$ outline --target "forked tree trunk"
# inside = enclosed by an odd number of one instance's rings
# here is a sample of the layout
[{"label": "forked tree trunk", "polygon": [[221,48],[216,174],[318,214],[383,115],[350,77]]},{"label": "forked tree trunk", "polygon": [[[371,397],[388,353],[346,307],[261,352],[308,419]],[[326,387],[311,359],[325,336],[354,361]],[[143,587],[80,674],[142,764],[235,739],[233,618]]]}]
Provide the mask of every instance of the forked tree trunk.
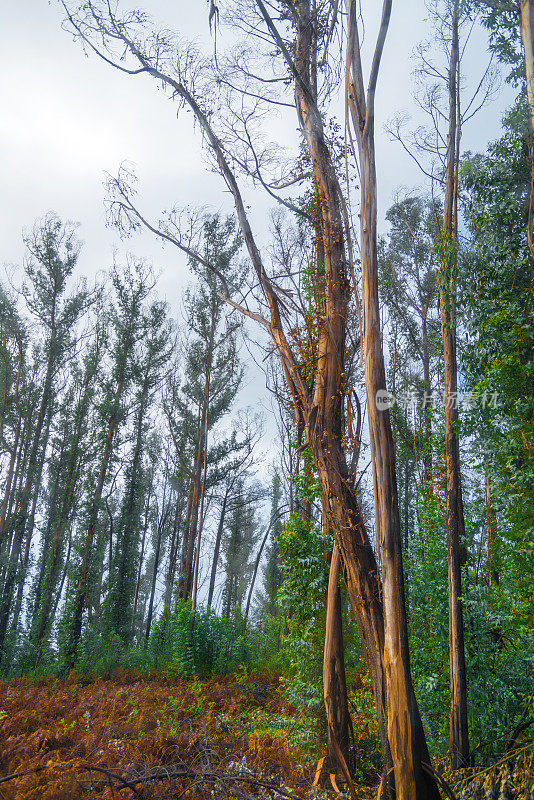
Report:
[{"label": "forked tree trunk", "polygon": [[459,159],[460,121],[458,113],[459,19],[459,0],[455,0],[453,7],[451,49],[448,83],[449,93],[449,127],[447,149],[447,163],[443,226],[440,245],[441,265],[437,272],[444,357],[445,421],[447,480],[447,525],[450,679],[451,700],[449,749],[452,769],[458,769],[469,765],[469,743],[467,709],[467,683],[465,657],[461,568],[463,540],[465,532],[461,479],[458,428],[459,423],[457,381],[456,314],[455,304],[457,261],[457,174]]},{"label": "forked tree trunk", "polygon": [[395,453],[389,409],[381,400],[386,397],[386,381],[381,335],[378,290],[377,226],[377,197],[374,134],[374,101],[379,64],[391,13],[391,0],[384,0],[382,17],[367,92],[364,86],[355,0],[349,2],[348,36],[348,68],[350,72],[348,100],[358,147],[361,183],[360,234],[363,298],[365,375],[374,485],[377,536],[381,555],[384,626],[383,666],[385,678],[388,741],[393,765],[396,796],[398,800],[418,800],[440,797],[435,780],[427,770],[430,760],[411,676],[405,601],[400,525],[395,466]]}]

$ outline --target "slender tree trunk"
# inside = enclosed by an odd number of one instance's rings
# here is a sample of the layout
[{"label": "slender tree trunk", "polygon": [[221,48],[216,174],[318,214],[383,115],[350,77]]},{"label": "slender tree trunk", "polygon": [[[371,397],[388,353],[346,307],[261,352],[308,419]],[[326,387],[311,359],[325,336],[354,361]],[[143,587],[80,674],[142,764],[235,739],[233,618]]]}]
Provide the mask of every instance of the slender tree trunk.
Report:
[{"label": "slender tree trunk", "polygon": [[216,319],[215,310],[212,305],[211,325],[205,364],[205,382],[199,430],[199,439],[195,465],[193,490],[191,508],[190,524],[184,541],[185,559],[183,557],[180,578],[179,597],[185,601],[193,592],[195,583],[194,566],[193,560],[196,546],[199,553],[200,541],[201,513],[205,489],[208,427],[208,419],[210,396],[211,373],[213,354]]},{"label": "slender tree trunk", "polygon": [[17,578],[18,568],[23,540],[27,528],[28,508],[32,490],[39,491],[38,480],[42,467],[39,453],[42,442],[43,427],[49,407],[52,387],[55,358],[55,350],[56,336],[53,328],[49,345],[49,350],[42,394],[30,451],[23,485],[11,520],[5,522],[8,526],[14,523],[12,554],[6,574],[0,606],[0,662],[3,658],[5,639],[12,605],[14,585]]},{"label": "slender tree trunk", "polygon": [[151,583],[150,596],[146,622],[145,635],[145,643],[148,643],[152,621],[155,593],[161,548],[162,539],[167,517],[167,511],[165,511],[158,522],[156,544],[154,558],[154,564]]},{"label": "slender tree trunk", "polygon": [[50,621],[55,619],[57,610],[61,599],[69,565],[72,546],[72,528],[69,528],[67,550],[60,581],[53,603],[50,615]]},{"label": "slender tree trunk", "polygon": [[[206,414],[205,430],[204,439],[204,457],[202,473],[202,480],[200,496],[200,508],[199,513],[200,517],[198,527],[198,534],[196,538],[196,544],[195,563],[191,598],[192,604],[192,608],[196,610],[200,558],[200,554],[202,534],[205,518],[205,514],[204,510],[206,486],[207,474],[207,457],[208,435],[207,412]],[[207,392],[209,396],[209,379],[208,381]]]},{"label": "slender tree trunk", "polygon": [[427,493],[432,491],[432,454],[431,450],[432,426],[431,386],[430,369],[430,352],[428,334],[428,328],[427,309],[424,308],[422,314],[421,332],[422,340],[422,353],[424,394],[425,400],[423,411],[424,417],[424,436],[423,445],[424,449],[423,462],[423,480],[426,486]]},{"label": "slender tree trunk", "polygon": [[[15,470],[12,486],[12,490],[9,497],[6,513],[6,519],[4,527],[4,538],[0,544],[2,552],[8,554],[12,546],[13,534],[14,536],[15,518],[14,509],[17,509],[17,504],[23,490],[24,481],[27,474],[29,456],[31,451],[32,437],[34,427],[33,406],[28,413],[24,420]],[[3,568],[0,583],[4,584],[6,576],[6,570]]]},{"label": "slender tree trunk", "polygon": [[52,532],[57,525],[57,521],[60,491],[60,481],[65,478],[64,473],[64,449],[66,442],[64,436],[60,449],[56,464],[56,473],[53,480],[53,486],[48,503],[47,525],[43,534],[42,550],[40,558],[38,575],[35,584],[35,597],[31,614],[32,630],[35,626],[40,613],[44,584],[53,546],[53,537]]},{"label": "slender tree trunk", "polygon": [[96,484],[91,503],[82,559],[76,586],[71,625],[65,659],[67,668],[72,668],[75,662],[77,649],[82,629],[83,613],[87,603],[88,591],[88,583],[93,546],[101,503],[103,490],[113,449],[115,435],[118,425],[119,407],[124,387],[124,379],[122,374],[117,383],[112,412],[109,419],[104,451]]},{"label": "slender tree trunk", "polygon": [[[126,498],[124,507],[120,517],[120,522],[117,535],[116,558],[116,578],[117,582],[115,591],[110,588],[110,595],[112,606],[110,610],[116,632],[126,641],[132,631],[132,626],[127,617],[128,608],[134,599],[132,595],[132,587],[130,583],[134,555],[133,546],[137,528],[139,512],[138,507],[139,479],[141,464],[143,437],[143,425],[147,408],[149,388],[149,377],[150,365],[148,363],[141,390],[136,425],[136,433]],[[144,531],[146,535],[146,526]]]},{"label": "slender tree trunk", "polygon": [[210,579],[207,602],[207,608],[210,609],[212,604],[215,585],[216,575],[224,526],[224,524],[228,499],[232,484],[230,483],[227,485],[221,509],[214,548]]},{"label": "slender tree trunk", "polygon": [[202,410],[197,451],[187,519],[188,523],[183,543],[180,570],[178,597],[183,600],[190,596],[193,579],[193,559],[197,537],[201,490],[202,484],[202,468],[204,460],[204,421],[206,417],[204,404]]},{"label": "slender tree trunk", "polygon": [[345,668],[340,584],[341,566],[341,557],[339,546],[335,542],[332,554],[330,568],[327,599],[325,640],[323,666],[323,694],[328,724],[328,756],[331,768],[337,765],[346,778],[350,763],[349,740],[349,715]]},{"label": "slender tree trunk", "polygon": [[387,735],[394,774],[394,787],[397,800],[419,800],[440,797],[435,780],[423,767],[431,763],[412,682],[407,627],[400,526],[395,465],[395,453],[389,409],[378,401],[387,395],[382,345],[378,291],[377,230],[377,200],[374,131],[374,99],[380,59],[388,27],[391,10],[391,0],[385,0],[368,90],[364,89],[357,18],[356,2],[349,2],[348,35],[348,68],[350,72],[348,100],[358,147],[361,182],[360,241],[363,290],[364,346],[366,389],[374,483],[376,526],[382,565],[382,591],[384,614],[384,636],[382,652],[386,699]]},{"label": "slender tree trunk", "polygon": [[388,738],[394,769],[396,797],[400,800],[440,796],[437,787],[422,767],[430,761],[412,682],[408,642],[399,512],[396,481],[395,452],[389,410],[378,405],[379,399],[386,391],[386,384],[380,327],[376,238],[376,179],[372,131],[368,129],[365,136],[360,137],[360,170],[362,178],[361,245],[363,288],[364,344],[367,400],[374,482],[376,523],[382,563],[382,588],[384,608],[384,639],[383,664],[385,672]]},{"label": "slender tree trunk", "polygon": [[459,49],[459,0],[455,0],[453,8],[451,50],[449,73],[449,126],[447,156],[446,189],[441,247],[442,251],[441,266],[437,274],[444,355],[445,419],[447,478],[447,529],[450,669],[451,702],[449,747],[452,769],[458,769],[469,765],[469,743],[467,709],[467,686],[462,598],[461,551],[465,530],[461,481],[458,429],[459,420],[458,409],[455,296],[456,291],[457,251],[457,175],[459,156],[458,79]]},{"label": "slender tree trunk", "polygon": [[35,518],[37,503],[41,493],[41,481],[49,438],[50,422],[50,413],[47,421],[46,430],[43,439],[42,449],[35,478],[35,485],[26,533],[26,539],[21,566],[17,580],[17,586],[15,603],[11,623],[11,636],[15,635],[22,606],[22,600],[28,572],[28,566],[35,523]]},{"label": "slender tree trunk", "polygon": [[249,613],[253,592],[261,558],[270,533],[273,526],[280,518],[280,514],[278,512],[272,516],[263,538],[255,561],[248,594],[245,612],[245,621],[248,620]]},{"label": "slender tree trunk", "polygon": [[179,532],[182,521],[183,508],[181,504],[181,498],[177,497],[176,508],[170,547],[168,567],[167,569],[165,590],[164,599],[163,622],[164,628],[170,613],[173,587],[175,579],[177,555],[180,542]]},{"label": "slender tree trunk", "polygon": [[151,492],[150,490],[146,505],[141,547],[134,594],[130,638],[133,637],[135,629],[135,619],[137,612],[141,576],[145,547],[146,535],[148,530]]},{"label": "slender tree trunk", "polygon": [[61,567],[61,558],[66,532],[71,520],[79,481],[82,456],[80,448],[83,430],[88,414],[90,399],[90,388],[96,371],[90,367],[86,374],[82,396],[76,408],[74,435],[70,445],[62,499],[59,513],[53,520],[53,536],[46,571],[35,612],[34,619],[36,650],[36,667],[39,664],[50,625],[51,619],[50,615],[54,591]]}]

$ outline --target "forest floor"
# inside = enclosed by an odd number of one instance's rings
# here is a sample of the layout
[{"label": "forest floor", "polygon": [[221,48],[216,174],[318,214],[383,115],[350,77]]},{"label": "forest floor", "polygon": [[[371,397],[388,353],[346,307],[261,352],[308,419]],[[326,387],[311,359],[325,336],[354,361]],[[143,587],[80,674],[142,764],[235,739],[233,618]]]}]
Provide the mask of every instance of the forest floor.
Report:
[{"label": "forest floor", "polygon": [[[276,676],[238,674],[210,680],[167,678],[129,673],[103,678],[84,677],[21,679],[0,683],[0,800],[73,800],[79,798],[114,800],[121,798],[208,798],[246,797],[281,798],[310,796],[318,759],[324,755],[308,723],[285,698]],[[361,798],[372,797],[376,789],[362,787]]]}]

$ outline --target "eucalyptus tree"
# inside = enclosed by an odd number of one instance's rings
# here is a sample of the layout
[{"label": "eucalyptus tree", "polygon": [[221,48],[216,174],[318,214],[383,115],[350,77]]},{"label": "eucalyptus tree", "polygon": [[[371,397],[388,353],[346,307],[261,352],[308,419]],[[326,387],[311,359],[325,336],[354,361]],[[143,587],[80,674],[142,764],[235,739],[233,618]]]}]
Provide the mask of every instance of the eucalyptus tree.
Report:
[{"label": "eucalyptus tree", "polygon": [[[253,470],[256,457],[256,447],[261,429],[256,420],[250,418],[246,415],[240,414],[234,426],[235,430],[239,429],[241,436],[227,440],[229,448],[226,452],[226,445],[223,441],[223,448],[224,458],[220,459],[211,481],[215,491],[219,496],[219,514],[211,558],[210,578],[206,605],[208,609],[212,606],[223,538],[227,516],[235,496],[235,492],[239,490],[241,482],[248,472]],[[221,449],[219,444],[219,454]]]},{"label": "eucalyptus tree", "polygon": [[[381,295],[390,315],[390,329],[394,326],[399,338],[392,337],[394,341],[391,357],[391,369],[394,373],[390,384],[393,396],[398,396],[400,387],[397,383],[397,374],[405,373],[406,389],[417,392],[423,411],[418,446],[423,465],[423,479],[429,484],[432,473],[432,455],[430,451],[430,442],[432,434],[432,371],[436,355],[437,309],[436,256],[434,245],[439,223],[440,208],[438,204],[413,195],[396,203],[387,211],[386,218],[390,225],[390,230],[379,251]],[[398,435],[402,435],[402,423],[398,420],[399,404],[396,404],[394,416]],[[413,431],[404,427],[410,439],[403,442],[404,446],[413,450]]]},{"label": "eucalyptus tree", "polygon": [[0,346],[2,368],[0,374],[2,402],[1,415],[1,443],[2,461],[1,468],[4,479],[4,486],[0,514],[0,548],[3,550],[5,527],[15,474],[20,442],[24,439],[23,430],[23,420],[24,412],[21,391],[24,385],[28,354],[27,332],[24,324],[17,310],[14,298],[9,296],[0,283],[0,323],[1,339]]},{"label": "eucalyptus tree", "polygon": [[[146,644],[149,639],[153,617],[158,574],[166,545],[169,544],[169,561],[175,563],[175,545],[178,525],[177,521],[180,517],[180,511],[183,507],[183,499],[182,486],[175,473],[175,466],[171,452],[171,442],[164,448],[162,441],[153,441],[154,450],[162,457],[162,473],[161,478],[162,484],[160,491],[156,493],[153,505],[151,532],[153,555],[146,568],[150,567],[148,578],[146,618],[144,624],[144,639]],[[165,607],[168,612],[170,605],[170,593]]]},{"label": "eucalyptus tree", "polygon": [[79,523],[79,561],[72,573],[72,586],[64,614],[66,621],[66,631],[64,647],[65,665],[70,668],[74,665],[84,617],[90,595],[90,579],[95,556],[94,550],[97,538],[99,517],[103,507],[103,491],[108,480],[116,448],[117,435],[125,419],[124,397],[132,382],[135,348],[142,330],[141,323],[144,303],[154,285],[154,281],[151,270],[146,264],[129,259],[124,269],[114,268],[111,278],[114,291],[113,303],[109,311],[109,324],[111,328],[111,362],[108,375],[102,380],[103,394],[98,410],[100,424],[97,433],[95,462],[86,478],[87,492],[84,512]]},{"label": "eucalyptus tree", "polygon": [[448,555],[450,678],[451,698],[450,733],[451,766],[455,769],[469,766],[470,753],[467,708],[467,685],[462,598],[462,551],[465,535],[465,524],[460,466],[457,367],[456,318],[456,283],[458,252],[458,172],[460,156],[461,121],[459,117],[460,89],[458,80],[460,57],[460,0],[453,0],[450,19],[451,35],[449,68],[447,81],[449,102],[444,205],[442,229],[438,241],[441,262],[436,272],[439,292],[444,358],[445,420],[447,475],[447,533]]},{"label": "eucalyptus tree", "polygon": [[[209,470],[213,471],[219,461],[235,448],[228,442],[226,446],[217,445],[210,450],[208,436],[214,432],[230,409],[242,381],[243,369],[239,362],[237,336],[241,328],[241,319],[229,317],[224,299],[218,290],[217,277],[212,273],[199,272],[197,263],[193,260],[190,265],[199,275],[198,284],[186,294],[185,304],[187,325],[190,333],[184,358],[184,379],[176,399],[178,420],[171,420],[170,424],[183,426],[190,431],[188,446],[190,451],[188,471],[189,475],[188,504],[185,519],[180,566],[179,597],[184,600],[195,593],[195,552],[199,556]],[[204,259],[211,262],[229,285],[235,286],[239,280],[239,271],[233,263],[242,243],[231,217],[223,221],[216,216],[204,220],[201,233]]]},{"label": "eucalyptus tree", "polygon": [[489,30],[491,45],[502,63],[508,63],[512,68],[508,79],[520,85],[528,113],[528,145],[531,167],[528,213],[527,239],[532,259],[534,259],[534,0],[471,0],[470,5],[473,11],[481,13],[485,24]]},{"label": "eucalyptus tree", "polygon": [[14,510],[4,524],[11,538],[11,550],[0,603],[0,653],[4,653],[4,642],[12,606],[13,594],[20,558],[27,563],[27,559],[23,554],[24,543],[28,552],[33,528],[32,500],[36,500],[39,493],[48,433],[48,423],[54,398],[54,384],[60,368],[72,354],[76,341],[76,329],[78,321],[92,300],[91,295],[84,286],[67,295],[68,283],[76,266],[81,246],[75,235],[75,225],[62,223],[56,215],[50,214],[35,224],[32,232],[23,237],[27,252],[24,268],[27,281],[22,290],[26,306],[39,331],[39,360],[43,366],[36,417],[32,429],[24,477],[19,486]]},{"label": "eucalyptus tree", "polygon": [[60,446],[60,455],[56,465],[50,464],[50,479],[54,481],[48,504],[46,528],[43,537],[39,568],[35,589],[35,604],[31,622],[30,639],[36,649],[36,665],[40,662],[53,622],[54,597],[61,594],[61,571],[69,563],[66,554],[70,539],[68,535],[74,525],[77,506],[81,499],[83,476],[88,465],[88,444],[92,405],[106,341],[102,320],[97,320],[92,337],[79,367],[74,364],[71,374],[72,385],[66,395],[62,411],[62,424],[59,432]]},{"label": "eucalyptus tree", "polygon": [[132,446],[128,457],[122,501],[117,521],[113,557],[109,565],[109,578],[106,621],[126,642],[130,639],[132,628],[131,623],[135,590],[135,576],[138,568],[140,542],[143,526],[143,510],[149,503],[146,469],[144,465],[147,436],[151,423],[150,412],[154,394],[165,377],[165,369],[171,355],[173,344],[167,308],[164,303],[156,301],[143,310],[135,322],[138,345],[132,356],[131,373],[131,393],[130,408],[133,412]]},{"label": "eucalyptus tree", "polygon": [[[470,756],[467,707],[467,688],[462,597],[462,567],[465,563],[465,524],[460,453],[457,334],[458,272],[461,255],[458,233],[458,176],[463,128],[492,94],[495,81],[491,61],[469,100],[462,72],[462,64],[473,23],[470,18],[469,5],[458,0],[434,0],[430,7],[435,36],[433,40],[420,48],[420,63],[419,73],[422,89],[420,104],[427,112],[431,121],[429,129],[421,128],[411,137],[415,152],[409,152],[431,182],[433,193],[441,194],[443,205],[441,217],[437,225],[434,246],[443,357],[443,386],[446,464],[446,496],[448,568],[450,679],[451,704],[450,713],[450,751],[452,768],[467,766]],[[402,141],[398,124],[395,136]]]},{"label": "eucalyptus tree", "polygon": [[[313,455],[324,497],[328,523],[340,547],[353,609],[364,641],[379,720],[386,771],[382,792],[394,781],[398,798],[438,797],[436,780],[424,765],[430,761],[411,681],[403,592],[399,518],[395,482],[395,461],[389,413],[375,410],[376,394],[385,390],[376,281],[376,191],[373,136],[374,102],[379,67],[392,4],[385,0],[368,89],[364,89],[357,25],[356,2],[348,5],[349,64],[352,74],[349,96],[360,153],[363,190],[361,251],[364,282],[364,323],[368,409],[372,405],[371,436],[375,472],[377,524],[381,549],[382,582],[373,548],[363,523],[355,477],[350,471],[354,442],[344,436],[345,407],[352,392],[345,379],[347,316],[353,272],[346,209],[325,121],[340,62],[330,47],[334,31],[342,29],[338,2],[269,2],[238,2],[230,19],[246,40],[218,80],[216,58],[206,59],[172,33],[154,30],[145,14],[133,11],[120,16],[103,3],[86,3],[76,11],[67,11],[72,30],[88,47],[124,73],[151,75],[175,103],[190,109],[209,148],[212,162],[232,195],[241,233],[252,269],[249,284],[236,292],[193,240],[173,211],[159,223],[150,222],[138,207],[135,193],[122,174],[113,184],[112,206],[122,224],[144,225],[181,250],[219,278],[221,292],[228,303],[263,327],[280,359],[297,422]],[[298,124],[317,196],[316,207],[325,256],[309,276],[317,289],[318,303],[312,318],[292,275],[272,276],[255,236],[242,194],[240,173],[245,173],[277,197],[283,188],[309,179],[298,166],[282,175],[265,174],[278,164],[269,146],[262,148],[254,125],[273,104],[277,108],[296,110]],[[296,326],[308,323],[314,330],[317,343],[310,369],[314,372],[312,394],[304,370],[301,342],[293,337]],[[305,215],[289,198],[279,197],[285,205]]]},{"label": "eucalyptus tree", "polygon": [[[467,386],[477,399],[468,415],[470,425],[477,438],[477,454],[482,465],[486,512],[486,580],[492,589],[508,580],[516,619],[525,619],[530,614],[532,591],[531,551],[526,543],[532,526],[534,504],[532,500],[534,401],[532,374],[534,347],[533,273],[530,267],[530,250],[526,234],[530,185],[530,154],[525,146],[522,115],[517,104],[508,117],[504,135],[490,145],[485,153],[466,157],[461,167],[462,206],[469,238],[465,260],[461,266],[463,291],[462,317],[469,335],[464,347],[462,365]],[[502,585],[495,593],[492,603],[504,591]]]}]

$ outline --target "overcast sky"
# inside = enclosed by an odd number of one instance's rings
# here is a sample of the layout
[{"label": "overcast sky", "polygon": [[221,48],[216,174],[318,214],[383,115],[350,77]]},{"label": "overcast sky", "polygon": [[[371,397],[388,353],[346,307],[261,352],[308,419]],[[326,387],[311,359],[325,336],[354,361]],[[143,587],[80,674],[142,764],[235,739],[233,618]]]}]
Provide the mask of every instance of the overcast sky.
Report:
[{"label": "overcast sky", "polygon": [[[182,114],[177,121],[175,108],[147,76],[132,78],[113,70],[95,56],[86,57],[81,48],[61,26],[63,12],[57,0],[28,0],[0,4],[3,68],[0,72],[0,151],[2,155],[2,192],[0,196],[1,263],[21,264],[23,253],[21,231],[50,209],[64,218],[80,222],[80,237],[86,242],[80,262],[80,272],[90,276],[110,266],[114,248],[124,249],[115,232],[104,227],[104,172],[115,174],[120,163],[128,161],[138,174],[143,208],[155,219],[162,209],[176,203],[206,203],[215,210],[232,210],[220,177],[207,171],[197,134],[192,130],[190,115]],[[412,187],[423,182],[398,144],[390,142],[383,129],[385,122],[402,110],[414,113],[411,76],[414,66],[412,51],[417,43],[430,35],[423,0],[394,0],[390,32],[386,47],[377,98],[377,144],[379,199],[382,216],[400,186]],[[147,234],[133,238],[126,246],[137,255],[148,258],[160,274],[159,290],[177,313],[181,288],[188,279],[186,261],[179,253],[164,249]],[[147,0],[139,5],[168,27],[175,27],[188,37],[209,41],[205,0]],[[512,97],[506,90],[464,130],[464,149],[478,150],[499,134],[500,116]],[[482,73],[487,61],[483,34],[474,35],[466,64],[466,72],[473,81]],[[253,216],[258,228],[264,224],[271,201],[265,202]],[[376,12],[377,0],[365,0],[362,6]],[[370,19],[367,39],[371,39],[372,23]],[[121,7],[130,7],[128,0],[121,1]]]}]

